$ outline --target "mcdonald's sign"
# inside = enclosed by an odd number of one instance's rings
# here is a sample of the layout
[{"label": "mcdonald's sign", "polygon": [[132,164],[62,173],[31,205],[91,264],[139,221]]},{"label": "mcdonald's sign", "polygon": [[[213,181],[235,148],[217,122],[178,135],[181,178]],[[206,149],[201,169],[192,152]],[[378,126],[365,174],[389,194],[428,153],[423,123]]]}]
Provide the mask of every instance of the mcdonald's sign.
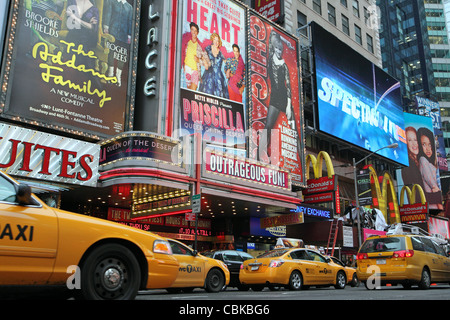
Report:
[{"label": "mcdonald's sign", "polygon": [[[318,153],[317,158],[311,154],[306,155],[306,168],[307,188],[302,192],[305,196],[304,201],[306,203],[314,203],[333,202],[335,205],[335,209],[336,213],[340,213],[340,211],[337,176],[335,174],[333,165],[330,157],[327,152],[322,151]],[[310,165],[312,165],[314,175],[314,179],[309,178]],[[323,165],[324,161],[327,169],[327,176],[323,178]]]},{"label": "mcdonald's sign", "polygon": [[[417,184],[414,184],[411,189],[407,186],[403,186],[400,193],[400,214],[402,223],[407,223],[423,221],[427,221],[428,206],[424,192],[421,186]],[[420,202],[416,204],[416,197],[417,193],[420,197]],[[405,202],[405,193],[408,200],[408,204],[404,204]]]},{"label": "mcdonald's sign", "polygon": [[386,171],[383,174],[380,178],[382,181],[380,186],[379,178],[375,169],[371,166],[369,166],[371,180],[373,200],[373,206],[379,209],[383,214],[388,224],[391,224],[395,222],[400,223],[401,221],[400,212],[394,184],[393,181],[394,181],[390,173]]}]

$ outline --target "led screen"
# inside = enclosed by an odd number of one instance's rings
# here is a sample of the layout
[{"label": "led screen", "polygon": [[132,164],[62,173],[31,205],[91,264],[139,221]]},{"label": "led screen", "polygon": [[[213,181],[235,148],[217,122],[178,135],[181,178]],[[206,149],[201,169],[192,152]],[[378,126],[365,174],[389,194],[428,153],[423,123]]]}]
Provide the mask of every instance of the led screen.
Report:
[{"label": "led screen", "polygon": [[319,26],[313,23],[312,26],[313,44],[315,59],[319,130],[372,152],[397,142],[400,146],[395,149],[385,148],[377,153],[403,165],[408,165],[407,149],[404,134],[404,121],[399,82]]}]

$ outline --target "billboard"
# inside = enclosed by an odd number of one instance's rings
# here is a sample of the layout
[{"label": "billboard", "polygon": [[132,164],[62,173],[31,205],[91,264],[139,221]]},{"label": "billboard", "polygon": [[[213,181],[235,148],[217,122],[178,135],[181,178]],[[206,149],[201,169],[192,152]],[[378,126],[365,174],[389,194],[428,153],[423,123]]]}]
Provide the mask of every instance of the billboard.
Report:
[{"label": "billboard", "polygon": [[180,96],[181,100],[180,125],[181,131],[188,134],[201,133],[205,142],[210,146],[217,146],[220,151],[230,152],[240,156],[246,156],[246,142],[245,135],[247,118],[245,109],[246,101],[246,28],[246,12],[243,6],[233,1],[217,0],[188,0],[183,3],[181,47],[181,61]]},{"label": "billboard", "polygon": [[305,184],[303,163],[305,159],[303,140],[303,107],[300,100],[300,80],[301,76],[299,62],[298,39],[286,33],[275,25],[255,14],[251,13],[249,25],[250,31],[249,62],[250,60],[249,74],[251,97],[249,115],[250,126],[249,147],[249,158],[274,165],[289,171],[292,175],[292,183],[299,185]]},{"label": "billboard", "polygon": [[416,106],[418,110],[420,115],[429,116],[432,120],[435,135],[436,139],[436,149],[439,169],[444,171],[448,171],[447,159],[446,157],[445,144],[441,127],[441,116],[439,102],[437,102],[427,98],[416,96],[415,98],[416,102]]},{"label": "billboard", "polygon": [[128,85],[132,72],[133,47],[135,15],[137,11],[136,0],[94,0],[81,2],[74,0],[14,0],[13,21],[9,40],[9,44],[3,86],[5,95],[1,97],[4,102],[3,116],[38,125],[82,135],[108,137],[126,130],[127,112],[129,107],[128,98],[130,94]]},{"label": "billboard", "polygon": [[284,0],[253,0],[251,5],[254,10],[269,20],[274,22],[281,23],[284,19]]},{"label": "billboard", "polygon": [[398,148],[394,149],[385,148],[377,153],[381,155],[403,165],[408,165],[406,142],[404,136],[404,125],[403,112],[400,89],[400,83],[321,27],[312,22],[313,47],[315,59],[315,67],[317,94],[317,107],[319,123],[319,130],[333,136],[367,150],[373,152],[394,143],[399,143]]},{"label": "billboard", "polygon": [[442,201],[441,185],[436,152],[436,146],[432,118],[408,113],[405,113],[404,116],[406,129],[405,130],[408,149],[408,164],[409,166],[397,171],[398,190],[401,190],[403,186],[410,186],[417,184],[421,186],[425,194],[426,199],[429,205],[429,210],[443,210]]}]

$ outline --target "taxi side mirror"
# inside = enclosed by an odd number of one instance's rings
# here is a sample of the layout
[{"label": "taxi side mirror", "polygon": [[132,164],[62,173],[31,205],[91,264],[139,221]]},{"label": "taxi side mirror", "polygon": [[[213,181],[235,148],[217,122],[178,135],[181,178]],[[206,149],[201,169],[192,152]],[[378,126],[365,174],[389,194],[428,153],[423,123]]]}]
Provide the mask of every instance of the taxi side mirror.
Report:
[{"label": "taxi side mirror", "polygon": [[329,263],[331,262],[331,258],[327,257],[326,258],[326,262]]},{"label": "taxi side mirror", "polygon": [[192,254],[194,255],[192,256],[197,256],[198,255],[198,251],[197,250],[193,250]]},{"label": "taxi side mirror", "polygon": [[34,202],[31,195],[31,187],[25,184],[20,184],[17,189],[16,195],[16,199],[19,204],[22,205],[27,205],[34,204]]}]

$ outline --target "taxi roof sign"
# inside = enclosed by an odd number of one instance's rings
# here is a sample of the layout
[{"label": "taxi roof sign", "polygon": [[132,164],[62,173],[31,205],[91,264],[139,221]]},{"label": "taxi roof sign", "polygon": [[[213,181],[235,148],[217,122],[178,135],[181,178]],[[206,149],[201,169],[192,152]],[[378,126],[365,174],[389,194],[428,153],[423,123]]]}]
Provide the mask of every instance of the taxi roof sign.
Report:
[{"label": "taxi roof sign", "polygon": [[275,248],[304,248],[304,243],[302,239],[286,238],[278,238],[277,241]]}]

